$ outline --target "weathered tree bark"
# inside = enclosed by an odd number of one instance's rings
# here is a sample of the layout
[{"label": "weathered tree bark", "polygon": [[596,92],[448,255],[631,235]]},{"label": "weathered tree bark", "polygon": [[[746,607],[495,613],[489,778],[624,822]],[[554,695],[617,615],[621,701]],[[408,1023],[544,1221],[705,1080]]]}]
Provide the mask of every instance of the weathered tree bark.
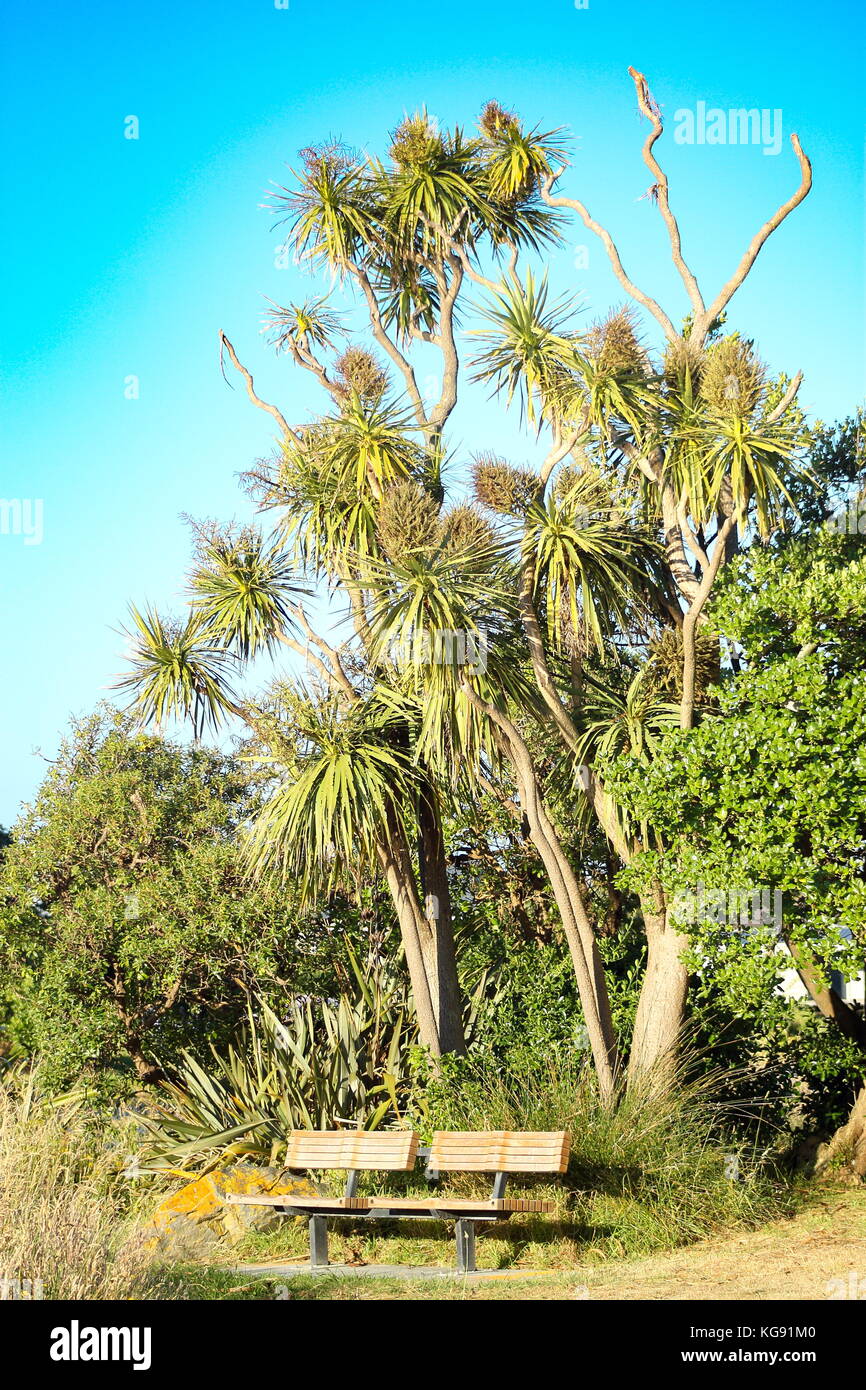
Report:
[{"label": "weathered tree bark", "polygon": [[819,1174],[837,1159],[847,1157],[854,1172],[861,1178],[866,1178],[866,1084],[860,1090],[847,1122],[836,1131],[829,1143],[820,1150],[816,1170]]},{"label": "weathered tree bark", "polygon": [[536,771],[529,752],[516,727],[503,712],[488,704],[466,683],[463,688],[468,700],[491,719],[497,730],[499,747],[514,767],[520,800],[531,838],[545,867],[559,912],[574,971],[601,1095],[605,1103],[612,1103],[615,1095],[618,1057],[605,976],[595,937],[575,874],[544,806]]},{"label": "weathered tree bark", "polygon": [[428,978],[425,958],[433,950],[431,928],[419,905],[411,856],[402,825],[392,816],[391,821],[377,844],[377,856],[395,907],[408,967],[421,1043],[437,1058],[442,1054],[438,1023]]},{"label": "weathered tree bark", "polygon": [[453,928],[451,897],[441,820],[433,789],[428,783],[422,790],[418,806],[419,829],[419,867],[425,918],[429,931],[420,938],[433,1009],[436,1019],[441,1051],[463,1054],[466,1048],[462,1017],[462,998],[459,984]]},{"label": "weathered tree bark", "polygon": [[660,1085],[667,1085],[673,1077],[676,1065],[677,1048],[681,1033],[688,989],[688,972],[680,958],[688,942],[671,921],[661,889],[657,888],[641,898],[648,949],[647,963],[636,1014],[628,1072],[629,1085],[644,1084],[649,1077]]},{"label": "weathered tree bark", "polygon": [[165,1073],[159,1065],[145,1056],[141,1050],[141,1042],[137,1039],[127,1037],[127,1050],[133,1062],[138,1082],[142,1085],[155,1085],[165,1079]]}]

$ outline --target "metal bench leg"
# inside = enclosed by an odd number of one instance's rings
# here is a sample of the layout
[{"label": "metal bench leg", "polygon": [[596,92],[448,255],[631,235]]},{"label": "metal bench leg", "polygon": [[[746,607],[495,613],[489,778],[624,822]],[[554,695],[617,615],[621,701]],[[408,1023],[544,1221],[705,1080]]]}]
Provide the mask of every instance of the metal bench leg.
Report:
[{"label": "metal bench leg", "polygon": [[309,1217],[309,1232],[310,1264],[312,1269],[326,1267],[329,1263],[328,1248],[327,1217],[320,1214],[314,1214]]},{"label": "metal bench leg", "polygon": [[458,1219],[455,1224],[457,1263],[457,1272],[463,1274],[476,1272],[475,1251],[475,1224],[472,1220],[464,1219]]}]

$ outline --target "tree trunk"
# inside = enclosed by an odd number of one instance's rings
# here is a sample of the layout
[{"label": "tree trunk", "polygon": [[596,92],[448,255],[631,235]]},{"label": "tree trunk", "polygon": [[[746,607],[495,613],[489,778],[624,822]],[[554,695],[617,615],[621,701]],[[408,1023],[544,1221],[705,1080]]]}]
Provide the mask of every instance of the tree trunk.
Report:
[{"label": "tree trunk", "polygon": [[142,1023],[131,1007],[124,978],[116,961],[111,961],[106,974],[106,980],[114,1001],[115,1007],[123,1028],[125,1049],[134,1066],[138,1082],[142,1085],[154,1085],[164,1079],[165,1074],[159,1064],[145,1055],[142,1037]]},{"label": "tree trunk", "polygon": [[127,1041],[127,1050],[133,1062],[138,1082],[142,1085],[155,1085],[165,1079],[165,1073],[159,1065],[146,1057],[141,1050],[141,1046],[137,1039]]},{"label": "tree trunk", "polygon": [[683,659],[681,704],[680,709],[680,729],[691,730],[694,724],[696,674],[697,610],[691,609],[685,615],[682,626]]},{"label": "tree trunk", "polygon": [[465,1053],[466,1047],[462,1017],[462,998],[459,984],[453,930],[452,909],[442,826],[433,788],[426,784],[419,799],[419,864],[422,896],[428,931],[420,938],[433,1009],[436,1019],[441,1052]]},{"label": "tree trunk", "polygon": [[575,975],[602,1099],[608,1104],[614,1097],[617,1063],[617,1051],[603,967],[588,917],[575,879],[561,845],[540,819],[527,810],[530,835],[544,864],[559,911]]},{"label": "tree trunk", "polygon": [[605,1103],[611,1103],[616,1091],[617,1047],[612,1022],[605,975],[594,934],[576,878],[553,825],[544,806],[537,775],[530,753],[517,728],[502,711],[487,703],[466,683],[463,688],[470,702],[489,717],[496,728],[498,745],[515,769],[518,791],[531,838],[544,864],[559,912],[571,957],[601,1095]]},{"label": "tree trunk", "polygon": [[650,1075],[662,1086],[673,1080],[676,1064],[676,1054],[684,1016],[688,985],[688,971],[679,958],[688,940],[676,930],[668,915],[661,890],[657,889],[652,895],[646,895],[641,901],[648,946],[648,957],[636,1014],[628,1072],[629,1086],[644,1081]]},{"label": "tree trunk", "polygon": [[816,1171],[820,1173],[836,1158],[847,1157],[854,1173],[861,1178],[866,1178],[866,1084],[860,1090],[846,1124],[838,1129],[828,1144],[819,1151],[818,1163]]},{"label": "tree trunk", "polygon": [[[798,945],[786,936],[784,940],[792,957],[799,976],[822,1015],[835,1025],[844,1036],[866,1050],[866,1022],[859,1012],[846,1003],[836,991],[827,984],[820,969],[804,959]],[[853,1171],[860,1177],[866,1177],[866,1086],[862,1086],[847,1122],[836,1131],[827,1145],[823,1146],[819,1152],[816,1172],[822,1172],[834,1158],[849,1154]]]},{"label": "tree trunk", "polygon": [[411,856],[402,826],[393,817],[390,824],[377,845],[377,853],[396,911],[408,967],[421,1043],[428,1049],[433,1057],[439,1057],[442,1052],[438,1025],[427,974],[425,954],[430,955],[432,932],[419,907]]},{"label": "tree trunk", "polygon": [[821,970],[803,958],[803,954],[796,942],[786,935],[784,940],[802,982],[822,1015],[837,1026],[845,1037],[853,1041],[866,1051],[866,1020],[826,983]]}]

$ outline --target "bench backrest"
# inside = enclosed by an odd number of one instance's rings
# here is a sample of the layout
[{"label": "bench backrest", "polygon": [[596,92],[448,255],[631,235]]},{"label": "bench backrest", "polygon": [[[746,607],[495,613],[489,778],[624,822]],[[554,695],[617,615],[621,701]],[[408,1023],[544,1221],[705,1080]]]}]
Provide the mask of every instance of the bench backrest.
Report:
[{"label": "bench backrest", "polygon": [[296,1130],[291,1133],[288,1143],[285,1164],[286,1168],[336,1170],[411,1170],[415,1164],[419,1138],[413,1131],[318,1131]]},{"label": "bench backrest", "polygon": [[439,1131],[434,1134],[429,1157],[429,1168],[434,1171],[511,1172],[552,1172],[563,1173],[567,1170],[570,1144],[568,1132],[455,1132]]}]

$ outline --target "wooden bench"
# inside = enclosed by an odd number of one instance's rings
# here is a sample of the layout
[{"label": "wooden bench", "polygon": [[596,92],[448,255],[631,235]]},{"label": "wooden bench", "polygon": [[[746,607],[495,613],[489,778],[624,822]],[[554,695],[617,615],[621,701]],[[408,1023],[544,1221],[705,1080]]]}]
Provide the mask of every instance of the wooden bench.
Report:
[{"label": "wooden bench", "polygon": [[228,1203],[268,1205],[285,1214],[304,1214],[308,1219],[311,1269],[320,1269],[328,1265],[327,1221],[332,1216],[373,1219],[424,1219],[454,1222],[458,1273],[475,1271],[475,1236],[478,1223],[506,1221],[516,1212],[548,1212],[554,1203],[534,1199],[506,1198],[505,1193],[509,1173],[565,1173],[568,1164],[569,1140],[567,1133],[531,1132],[436,1132],[428,1153],[427,1180],[436,1185],[442,1172],[494,1173],[492,1192],[488,1199],[466,1199],[450,1197],[366,1197],[357,1195],[359,1170],[404,1171],[413,1170],[418,1152],[418,1136],[410,1131],[294,1131],[289,1138],[285,1166],[291,1169],[347,1171],[347,1180],[342,1198],[227,1195]]}]

